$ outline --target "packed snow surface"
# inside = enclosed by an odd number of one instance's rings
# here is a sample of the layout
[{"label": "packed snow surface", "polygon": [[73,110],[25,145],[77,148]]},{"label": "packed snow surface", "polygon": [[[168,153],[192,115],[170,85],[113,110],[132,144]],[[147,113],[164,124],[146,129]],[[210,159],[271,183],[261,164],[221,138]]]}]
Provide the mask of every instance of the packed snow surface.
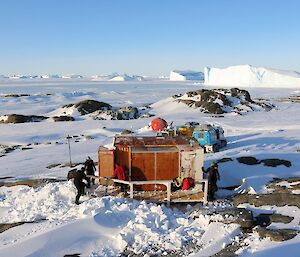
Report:
[{"label": "packed snow surface", "polygon": [[204,71],[205,81],[205,85],[231,86],[235,86],[239,87],[243,86],[252,87],[270,87],[287,88],[296,87],[300,88],[300,73],[293,71],[289,71],[277,70],[268,68],[260,67],[256,67],[249,65],[240,65],[236,66],[232,66],[223,69],[219,68],[213,68],[205,67]]},{"label": "packed snow surface", "polygon": [[[15,239],[11,242],[12,232],[10,231],[3,233],[0,238],[0,256],[62,256],[66,254],[79,252],[85,256],[115,256],[127,248],[137,254],[148,253],[161,253],[173,250],[180,250],[186,242],[192,241],[204,244],[203,253],[209,251],[213,254],[222,249],[215,240],[230,242],[230,238],[240,233],[239,226],[235,224],[226,225],[217,222],[209,224],[209,217],[202,215],[196,219],[191,219],[187,214],[154,204],[110,197],[94,198],[83,197],[84,202],[80,206],[74,205],[75,189],[71,181],[67,182],[52,183],[40,188],[34,189],[27,186],[19,186],[11,188],[5,187],[0,187],[0,195],[1,199],[0,206],[1,214],[0,219],[1,223],[46,219],[46,221],[35,224],[29,224],[25,227],[14,228]],[[216,236],[215,231],[220,231]]]}]

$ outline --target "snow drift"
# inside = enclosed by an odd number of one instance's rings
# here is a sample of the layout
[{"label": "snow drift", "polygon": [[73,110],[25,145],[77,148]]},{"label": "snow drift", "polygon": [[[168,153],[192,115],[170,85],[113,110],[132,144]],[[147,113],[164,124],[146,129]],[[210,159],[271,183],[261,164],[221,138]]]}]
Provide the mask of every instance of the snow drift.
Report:
[{"label": "snow drift", "polygon": [[188,70],[184,71],[176,70],[174,70],[170,72],[170,80],[173,81],[178,81],[195,80],[201,80],[201,82],[204,78],[203,73],[201,72]]},{"label": "snow drift", "polygon": [[218,68],[213,68],[205,67],[204,70],[205,84],[208,85],[233,86],[266,87],[276,87],[280,88],[285,87],[289,88],[294,87],[300,87],[300,73],[293,71],[288,71],[278,70],[260,67],[254,67],[250,65],[240,65],[238,66],[231,66],[227,68],[222,69]]}]

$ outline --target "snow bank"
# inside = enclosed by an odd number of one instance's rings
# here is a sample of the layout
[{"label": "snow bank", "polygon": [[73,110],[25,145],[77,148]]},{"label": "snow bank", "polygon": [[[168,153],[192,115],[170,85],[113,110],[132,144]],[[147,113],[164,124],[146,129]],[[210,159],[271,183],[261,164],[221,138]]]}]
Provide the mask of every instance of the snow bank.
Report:
[{"label": "snow bank", "polygon": [[205,67],[204,71],[205,83],[207,85],[231,86],[268,87],[276,87],[280,88],[284,87],[288,88],[295,87],[300,87],[300,73],[293,71],[285,71],[266,68],[260,67],[254,67],[250,65],[240,65],[238,66],[231,66],[227,68],[222,69],[218,68],[213,68]]},{"label": "snow bank", "polygon": [[178,70],[174,70],[170,72],[170,81],[178,81],[195,80],[201,80],[201,82],[204,78],[203,73],[201,72],[188,70],[182,71]]},{"label": "snow bank", "polygon": [[[23,221],[30,221],[38,219],[47,219],[44,226],[40,224],[40,229],[20,237],[11,242],[5,242],[6,246],[2,247],[3,242],[0,238],[0,255],[5,256],[24,256],[21,249],[25,249],[27,256],[62,256],[67,253],[78,252],[86,256],[92,254],[91,250],[103,256],[116,256],[116,251],[121,252],[126,249],[137,254],[146,253],[160,255],[169,251],[180,251],[188,242],[205,243],[205,247],[209,247],[211,243],[214,254],[218,249],[213,246],[214,240],[208,239],[217,234],[212,231],[219,231],[217,240],[229,242],[229,238],[238,232],[238,225],[230,224],[211,225],[209,216],[202,215],[195,220],[184,213],[151,203],[132,201],[111,197],[94,198],[82,197],[83,202],[78,206],[74,204],[75,194],[75,189],[72,182],[49,183],[49,184],[35,189],[27,186],[5,187],[0,187],[0,223]],[[107,240],[114,244],[106,244]]]}]

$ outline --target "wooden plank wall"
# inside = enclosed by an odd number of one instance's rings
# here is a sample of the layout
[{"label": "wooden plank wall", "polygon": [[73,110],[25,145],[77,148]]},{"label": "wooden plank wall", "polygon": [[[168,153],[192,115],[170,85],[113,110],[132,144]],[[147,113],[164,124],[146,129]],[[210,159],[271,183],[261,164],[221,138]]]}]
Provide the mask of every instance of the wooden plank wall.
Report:
[{"label": "wooden plank wall", "polygon": [[106,177],[111,177],[113,173],[114,169],[114,151],[112,150],[100,150],[98,153],[98,164],[99,176]]},{"label": "wooden plank wall", "polygon": [[[154,176],[155,164],[154,153],[132,153],[132,168],[131,166],[132,172],[132,180],[142,181],[147,180],[151,180],[155,179]],[[136,186],[136,188],[134,189],[147,191],[149,190],[153,190],[154,186],[152,185],[143,185],[141,186]]]},{"label": "wooden plank wall", "polygon": [[[165,152],[167,153],[162,152],[158,152],[157,154],[156,152],[156,180],[171,180],[179,176],[179,153],[177,152]],[[166,190],[166,187],[163,185],[157,185],[157,190]]]}]

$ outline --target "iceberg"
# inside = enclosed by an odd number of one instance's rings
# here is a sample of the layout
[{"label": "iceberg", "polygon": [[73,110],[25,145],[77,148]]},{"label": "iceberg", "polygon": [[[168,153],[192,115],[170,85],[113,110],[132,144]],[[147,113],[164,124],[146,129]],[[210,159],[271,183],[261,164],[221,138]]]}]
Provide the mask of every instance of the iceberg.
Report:
[{"label": "iceberg", "polygon": [[249,65],[239,65],[237,66],[231,66],[223,69],[219,68],[213,68],[205,67],[204,69],[205,85],[222,86],[231,86],[262,87],[268,87],[287,88],[300,87],[300,73],[295,71],[289,71],[279,70],[261,67],[256,67]]},{"label": "iceberg", "polygon": [[198,80],[203,81],[204,77],[202,72],[187,70],[183,71],[177,70],[172,70],[170,73],[170,81],[179,81],[194,80]]}]

